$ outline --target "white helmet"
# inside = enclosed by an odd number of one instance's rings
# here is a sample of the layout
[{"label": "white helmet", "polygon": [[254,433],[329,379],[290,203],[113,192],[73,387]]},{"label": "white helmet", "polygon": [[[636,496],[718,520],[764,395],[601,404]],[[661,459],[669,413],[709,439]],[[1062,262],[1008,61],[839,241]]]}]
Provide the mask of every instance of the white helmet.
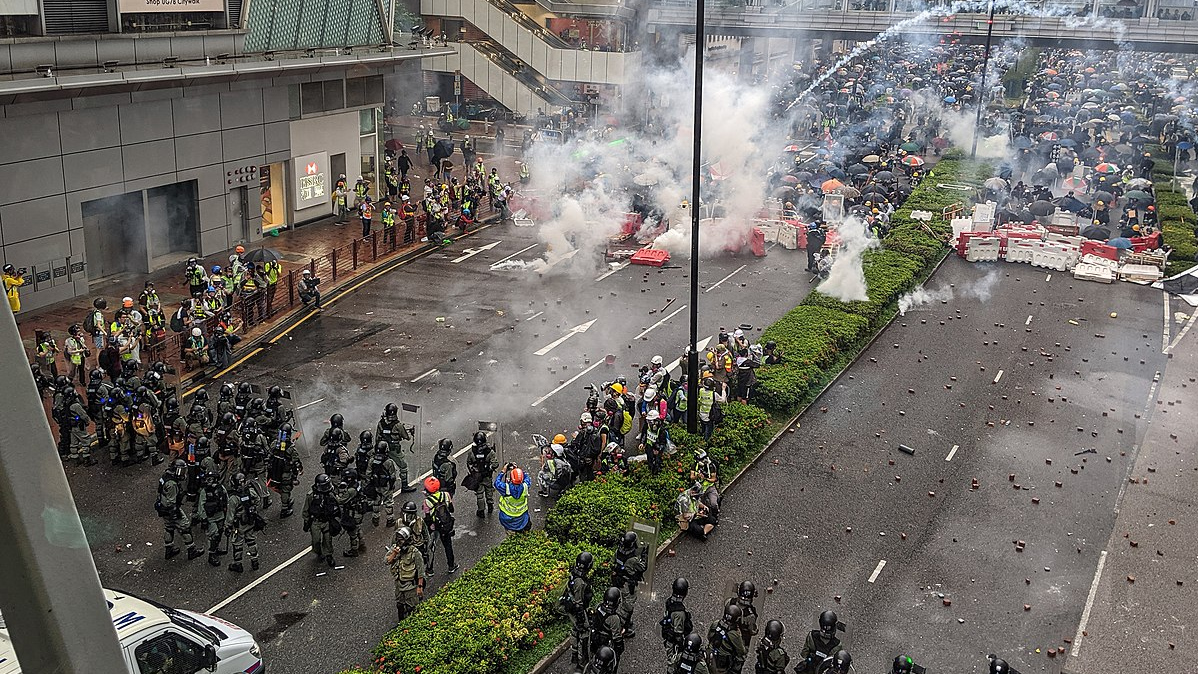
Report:
[{"label": "white helmet", "polygon": [[650,387],[645,390],[643,396],[644,401],[648,402],[653,400],[657,394],[657,389]]},{"label": "white helmet", "polygon": [[663,358],[659,355],[654,355],[651,360],[651,364],[659,366],[663,364]]},{"label": "white helmet", "polygon": [[193,337],[198,337],[202,335],[202,332],[200,328],[197,327],[192,329],[191,333]]},{"label": "white helmet", "polygon": [[656,421],[660,419],[660,412],[656,409],[652,409],[654,410],[649,410],[646,416],[647,421]]},{"label": "white helmet", "polygon": [[550,448],[554,456],[561,458],[564,454],[564,448],[561,444],[553,443]]},{"label": "white helmet", "polygon": [[735,338],[743,338],[744,336],[744,332],[740,329],[736,329],[733,334]]},{"label": "white helmet", "polygon": [[588,412],[583,412],[580,417],[580,422],[584,424],[588,424],[592,423],[593,419],[592,415]]},{"label": "white helmet", "polygon": [[302,276],[310,276],[311,274],[311,270],[309,269],[304,269],[302,272]]}]

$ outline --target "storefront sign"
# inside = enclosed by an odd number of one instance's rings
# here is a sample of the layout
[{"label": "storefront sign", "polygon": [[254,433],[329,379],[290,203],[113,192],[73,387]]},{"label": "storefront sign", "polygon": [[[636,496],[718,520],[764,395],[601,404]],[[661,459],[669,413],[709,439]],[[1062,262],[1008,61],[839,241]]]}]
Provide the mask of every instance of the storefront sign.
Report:
[{"label": "storefront sign", "polygon": [[294,160],[294,174],[296,178],[296,211],[327,203],[331,200],[331,194],[329,190],[328,163],[327,151],[315,154],[298,157]]},{"label": "storefront sign", "polygon": [[225,12],[225,0],[119,0],[119,12],[124,13],[150,13],[173,12]]}]

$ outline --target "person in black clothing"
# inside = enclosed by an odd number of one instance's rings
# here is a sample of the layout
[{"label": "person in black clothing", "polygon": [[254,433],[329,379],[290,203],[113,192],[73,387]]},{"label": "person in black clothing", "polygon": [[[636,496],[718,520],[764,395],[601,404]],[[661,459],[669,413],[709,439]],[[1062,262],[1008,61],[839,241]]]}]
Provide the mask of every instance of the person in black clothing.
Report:
[{"label": "person in black clothing", "polygon": [[813,225],[808,230],[806,234],[806,247],[808,259],[807,270],[812,273],[817,273],[817,256],[826,241],[826,235],[820,227]]},{"label": "person in black clothing", "polygon": [[396,165],[401,175],[401,181],[406,180],[408,173],[412,167],[412,162],[410,158],[407,154],[406,150],[401,150],[400,156],[396,159]]}]

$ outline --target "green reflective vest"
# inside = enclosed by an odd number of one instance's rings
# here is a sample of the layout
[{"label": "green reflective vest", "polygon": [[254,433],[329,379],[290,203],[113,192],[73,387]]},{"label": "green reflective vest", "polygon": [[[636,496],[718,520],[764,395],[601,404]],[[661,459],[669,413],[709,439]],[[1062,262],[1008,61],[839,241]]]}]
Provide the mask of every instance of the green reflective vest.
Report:
[{"label": "green reflective vest", "polygon": [[528,486],[524,485],[522,490],[520,496],[513,496],[509,494],[512,485],[505,483],[504,489],[499,491],[499,509],[505,515],[512,518],[518,518],[524,515],[528,509]]},{"label": "green reflective vest", "polygon": [[715,394],[713,390],[704,387],[700,389],[698,394],[699,410],[701,414],[709,414],[713,407],[715,399]]}]

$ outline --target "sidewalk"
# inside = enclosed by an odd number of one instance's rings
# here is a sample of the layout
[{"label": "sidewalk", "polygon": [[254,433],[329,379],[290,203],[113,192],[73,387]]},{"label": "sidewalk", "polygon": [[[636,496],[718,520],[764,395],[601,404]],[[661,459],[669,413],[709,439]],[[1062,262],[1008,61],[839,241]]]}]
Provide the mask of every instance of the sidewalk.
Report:
[{"label": "sidewalk", "polygon": [[[327,294],[338,286],[424,245],[417,241],[411,244],[390,246],[383,239],[377,217],[372,238],[360,239],[361,225],[358,217],[351,217],[347,223],[338,226],[334,215],[324,219],[246,244],[246,250],[264,247],[278,251],[283,259],[276,307],[267,320],[247,321],[250,326],[239,334],[243,339],[239,352],[292,313],[299,304],[290,292],[289,280],[304,268],[313,268],[317,276],[323,278],[322,294]],[[146,280],[153,281],[168,318],[190,294],[183,275],[187,263],[183,261],[145,275],[131,275],[94,285],[90,294],[18,314],[18,327],[30,361],[34,358],[36,330],[50,330],[62,350],[68,328],[74,323],[81,323],[97,296],[108,300],[108,317],[121,305],[122,297],[132,297],[136,303]],[[509,155],[496,162],[505,181],[516,181],[518,169],[515,159]],[[415,188],[422,183],[429,168],[421,158],[413,155],[414,165],[408,176]],[[203,257],[200,264],[207,270],[214,265],[225,266],[233,249]],[[167,352],[177,351],[178,334],[169,333]],[[397,136],[412,137],[416,129],[397,126]],[[489,201],[484,200],[479,215],[491,216]],[[495,158],[488,153],[479,153],[490,166]],[[59,372],[65,372],[65,357],[59,354]],[[143,365],[152,362],[143,348]],[[402,240],[403,224],[397,223],[397,234]],[[179,372],[182,378],[192,373]]]}]

